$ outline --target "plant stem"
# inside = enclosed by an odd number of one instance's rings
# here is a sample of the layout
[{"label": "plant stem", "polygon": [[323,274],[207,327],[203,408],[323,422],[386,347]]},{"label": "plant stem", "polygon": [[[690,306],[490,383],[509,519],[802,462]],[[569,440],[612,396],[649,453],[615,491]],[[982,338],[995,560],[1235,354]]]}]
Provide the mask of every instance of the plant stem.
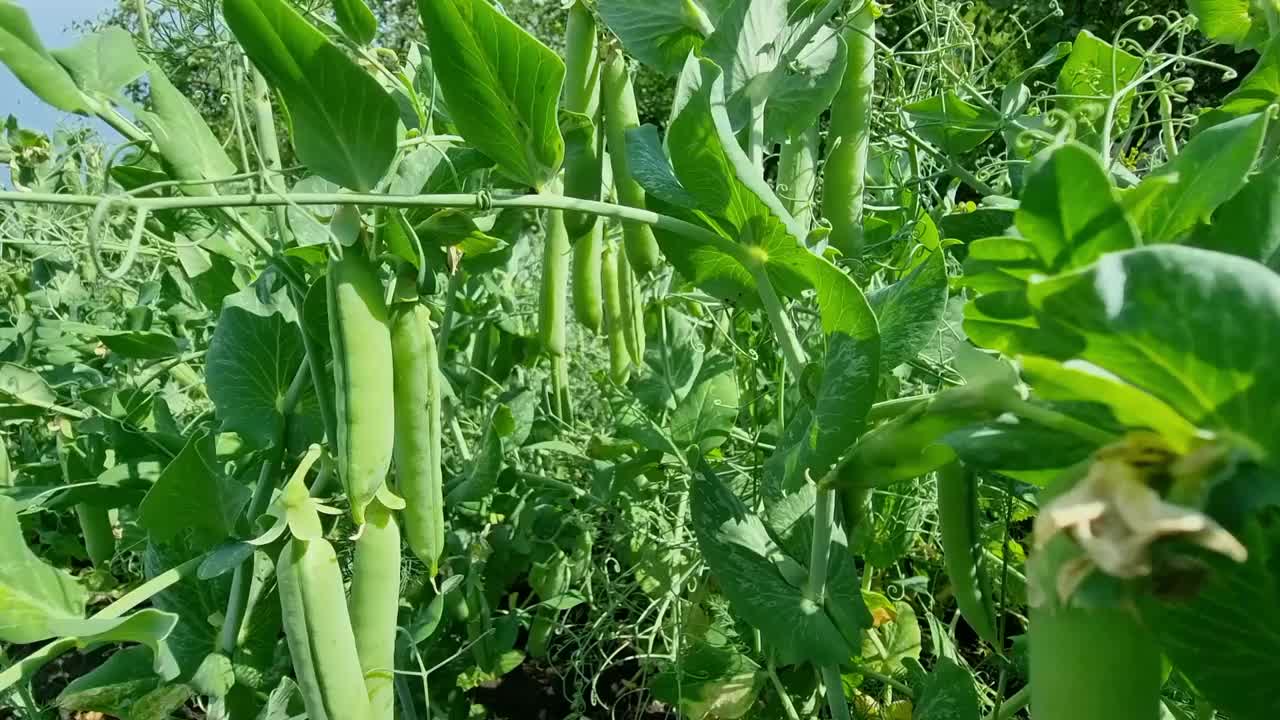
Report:
[{"label": "plant stem", "polygon": [[984,719],[986,720],[1008,720],[1029,704],[1031,697],[1031,686],[1027,685],[1012,695],[1007,698]]},{"label": "plant stem", "polygon": [[831,538],[835,515],[835,491],[827,488],[819,488],[816,493],[816,499],[814,509],[814,527],[811,541],[809,575],[806,590],[806,597],[813,602],[820,605],[825,601],[825,588],[830,558]]},{"label": "plant stem", "polygon": [[793,379],[799,381],[808,361],[805,352],[798,339],[791,321],[787,315],[762,263],[753,259],[746,265],[754,279],[764,308]]},{"label": "plant stem", "polygon": [[843,681],[838,666],[834,665],[823,666],[820,670],[825,688],[825,693],[827,701],[833,720],[852,720],[850,710],[843,691]]},{"label": "plant stem", "polygon": [[776,671],[776,664],[771,656],[767,666],[767,674],[775,690],[779,697],[788,720],[800,720],[800,717],[786,689]]}]

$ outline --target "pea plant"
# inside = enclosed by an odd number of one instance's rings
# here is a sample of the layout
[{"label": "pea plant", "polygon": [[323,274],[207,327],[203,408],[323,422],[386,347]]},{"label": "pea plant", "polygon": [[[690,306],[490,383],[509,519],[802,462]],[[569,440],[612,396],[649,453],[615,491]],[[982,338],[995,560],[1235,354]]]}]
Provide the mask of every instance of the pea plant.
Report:
[{"label": "pea plant", "polygon": [[[0,200],[0,716],[358,720],[491,717],[998,720],[1269,720],[1280,715],[1280,537],[1276,511],[1280,382],[1266,366],[1280,329],[1280,156],[1274,107],[1280,100],[1280,6],[1271,0],[1204,0],[1082,32],[1010,74],[1003,57],[1064,11],[1003,8],[1017,41],[999,51],[983,44],[963,3],[838,0],[568,0],[554,49],[486,0],[418,0],[419,28],[405,45],[381,46],[391,16],[360,1],[228,0],[132,10],[137,27],[104,27],[65,49],[47,50],[20,4],[0,0],[0,61],[46,104],[105,122],[119,142],[82,130],[49,137],[8,121],[0,148],[12,185]],[[220,62],[216,123],[152,42],[158,36]],[[640,67],[673,87],[663,118],[643,118],[635,84]],[[1224,45],[1255,59],[1243,79],[1213,58]],[[1191,102],[1193,75],[1225,84],[1210,107]],[[171,34],[198,25],[201,35],[181,45]]]}]

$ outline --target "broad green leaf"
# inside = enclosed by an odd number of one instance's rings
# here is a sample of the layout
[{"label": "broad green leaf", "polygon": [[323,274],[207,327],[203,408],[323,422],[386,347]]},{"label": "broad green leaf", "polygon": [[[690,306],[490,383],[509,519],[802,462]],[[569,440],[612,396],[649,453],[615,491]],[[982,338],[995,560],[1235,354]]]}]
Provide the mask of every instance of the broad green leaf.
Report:
[{"label": "broad green leaf", "polygon": [[154,671],[151,649],[141,646],[133,646],[114,653],[101,665],[74,679],[61,691],[54,702],[59,709],[70,712],[95,712],[138,720],[166,720],[190,698],[192,691],[187,686],[164,684]]},{"label": "broad green leaf", "polygon": [[283,98],[292,123],[294,146],[301,161],[314,173],[344,187],[359,191],[371,191],[385,174],[396,152],[398,112],[395,102],[379,83],[283,0],[226,0],[223,13],[231,30],[252,61]]},{"label": "broad green leaf", "polygon": [[728,598],[737,616],[759,630],[767,643],[778,652],[780,664],[807,661],[822,665],[846,662],[855,651],[843,637],[825,610],[803,596],[802,589],[780,573],[778,561],[787,558],[792,566],[798,566],[774,541],[760,519],[748,509],[710,469],[705,467],[699,476],[693,479],[690,493],[692,522],[699,546],[724,595]]},{"label": "broad green leaf", "polygon": [[209,542],[215,542],[232,534],[238,517],[249,500],[250,490],[225,475],[217,459],[213,434],[202,432],[193,436],[181,453],[170,462],[138,508],[138,521],[154,542],[165,542],[185,531],[194,530],[198,536]]},{"label": "broad green leaf", "polygon": [[765,110],[765,134],[768,141],[781,142],[787,138],[796,137],[812,126],[829,106],[837,93],[844,74],[848,54],[845,40],[833,29],[824,25],[800,52],[791,68],[779,66],[774,69]]},{"label": "broad green leaf", "polygon": [[686,315],[671,307],[666,307],[661,321],[647,337],[645,353],[645,362],[650,372],[637,379],[630,387],[635,396],[656,414],[675,409],[677,405],[689,393],[703,366],[705,349],[695,326]]},{"label": "broad green leaf", "polygon": [[0,558],[0,641],[17,644],[38,642],[59,635],[61,622],[81,620],[89,594],[69,573],[46,564],[27,547],[18,518],[14,500],[0,495],[0,544],[3,548]]},{"label": "broad green leaf", "polygon": [[[322,245],[331,241],[328,225],[336,209],[334,205],[315,205],[301,206],[291,205],[286,210],[288,222],[295,242],[298,246]],[[312,176],[304,178],[295,183],[291,192],[296,193],[334,193],[340,190],[339,186],[321,177]],[[415,188],[406,194],[414,194],[418,190]]]},{"label": "broad green leaf", "polygon": [[697,199],[686,190],[676,176],[663,151],[657,128],[651,124],[627,129],[626,143],[630,169],[634,178],[642,187],[648,196],[652,196],[669,205],[685,209],[697,208]]},{"label": "broad green leaf", "polygon": [[1269,41],[1257,63],[1245,77],[1225,98],[1219,107],[1211,110],[1200,117],[1195,127],[1196,132],[1201,132],[1232,119],[1265,111],[1280,99],[1280,34]]},{"label": "broad green leaf", "polygon": [[752,107],[764,102],[768,88],[766,84],[776,65],[783,49],[781,34],[787,23],[786,0],[730,0],[724,10],[715,20],[715,29],[704,43],[700,54],[717,65],[721,72],[728,113],[736,130],[745,127],[751,122]]},{"label": "broad green leaf", "polygon": [[1234,196],[1244,187],[1267,133],[1268,113],[1260,113],[1223,122],[1197,135],[1176,158],[1149,175],[1124,198],[1146,243],[1177,242],[1199,223],[1208,221],[1214,210]]},{"label": "broad green leaf", "polygon": [[1280,271],[1280,162],[1274,161],[1250,177],[1243,189],[1218,208],[1210,222],[1200,225],[1189,238],[1190,244],[1210,250],[1229,253],[1259,261],[1275,271]]},{"label": "broad green leaf", "polygon": [[107,644],[138,643],[147,647],[151,654],[153,671],[165,680],[171,680],[178,676],[180,670],[168,641],[180,620],[176,614],[148,607],[123,617],[101,618],[88,618],[61,623],[56,635],[72,639],[78,649],[91,648]]},{"label": "broad green leaf", "polygon": [[[1097,37],[1087,30],[1081,30],[1073,44],[1072,51],[1057,77],[1058,106],[1073,115],[1081,126],[1076,138],[1086,142],[1100,132],[1108,104],[1118,92],[1138,77],[1143,67],[1143,60],[1122,49],[1115,49],[1110,43]],[[1114,118],[1117,126],[1123,128],[1128,125],[1131,117],[1133,92],[1120,99]]]},{"label": "broad green leaf", "polygon": [[1264,8],[1265,2],[1254,0],[1188,0],[1188,7],[1199,22],[1196,28],[1214,42],[1232,44],[1237,51],[1256,48],[1265,42],[1270,34]]},{"label": "broad green leaf", "polygon": [[913,129],[924,139],[948,154],[964,154],[983,144],[1002,126],[1003,119],[998,113],[964,100],[952,91],[907,105],[904,109],[911,120]]},{"label": "broad green leaf", "polygon": [[[214,404],[223,430],[237,432],[255,447],[265,447],[276,442],[284,420],[282,412],[284,398],[299,367],[305,360],[305,351],[295,309],[283,289],[265,303],[251,287],[227,298],[209,343],[206,368],[207,393]],[[304,389],[304,401],[290,423],[302,433],[299,437],[318,440],[322,432],[317,418],[308,412],[315,404],[313,386],[308,382]]]},{"label": "broad green leaf", "polygon": [[862,433],[878,385],[881,349],[881,339],[877,321],[866,298],[851,278],[827,260],[802,251],[803,269],[816,291],[826,347],[823,371],[813,408],[801,407],[789,422],[774,454],[765,464],[771,489],[796,490],[809,475],[816,481],[823,477]]},{"label": "broad green leaf", "polygon": [[701,453],[705,454],[718,447],[728,440],[729,433],[739,412],[739,391],[734,363],[727,361],[703,364],[699,376],[688,393],[677,406],[670,419],[670,430],[672,438],[678,447],[682,449],[697,443]]},{"label": "broad green leaf", "polygon": [[39,374],[14,363],[0,363],[0,400],[49,410],[57,405],[57,398],[52,388]]},{"label": "broad green leaf", "polygon": [[695,640],[682,653],[678,661],[666,667],[652,680],[651,687],[655,697],[680,709],[683,716],[695,718],[711,717],[732,720],[748,716],[765,682],[766,676],[757,664],[729,645],[713,645],[705,641]]},{"label": "broad green leaf", "polygon": [[869,295],[867,299],[878,320],[881,338],[880,373],[886,373],[901,364],[915,358],[937,333],[947,305],[948,285],[944,253],[935,251],[904,278]]},{"label": "broad green leaf", "polygon": [[903,661],[907,659],[919,661],[922,646],[920,626],[914,609],[906,602],[898,601],[894,603],[894,618],[891,622],[883,624],[873,630],[877,634],[878,643],[869,637],[864,639],[862,645],[862,656],[864,663],[879,673],[892,676],[902,672],[904,668]]},{"label": "broad green leaf", "polygon": [[335,16],[338,24],[344,35],[354,42],[367,45],[374,39],[377,29],[377,22],[373,13],[363,0],[333,0]]},{"label": "broad green leaf", "polygon": [[1031,285],[1030,298],[1040,316],[1049,316],[1085,340],[1077,357],[1099,367],[1163,401],[1193,424],[1239,438],[1272,463],[1280,450],[1274,429],[1280,421],[1280,377],[1270,371],[1271,349],[1280,338],[1280,277],[1259,263],[1230,255],[1180,246],[1158,246],[1105,256],[1091,267]]},{"label": "broad green leaf", "polygon": [[1072,143],[1047,151],[1049,155],[1028,178],[1016,217],[1017,228],[1037,249],[1046,269],[1056,270],[1077,267],[1090,263],[1106,252],[1129,249],[1139,244],[1139,238],[1096,153],[1082,145]]},{"label": "broad green leaf", "polygon": [[86,36],[69,48],[53,51],[52,55],[70,74],[82,91],[99,94],[108,97],[116,97],[124,87],[137,80],[148,71],[148,66],[139,55],[129,32],[123,28],[112,26]]},{"label": "broad green leaf", "polygon": [[978,720],[982,715],[972,673],[951,659],[942,656],[925,679],[914,700],[912,720]]},{"label": "broad green leaf", "polygon": [[[218,139],[193,105],[170,81],[163,71],[153,64],[148,71],[151,105],[151,111],[138,111],[137,115],[150,132],[165,163],[177,179],[195,182],[219,179],[235,174],[236,168]],[[216,189],[210,185],[195,184],[185,187],[186,192],[201,195],[216,194]]]},{"label": "broad green leaf", "polygon": [[602,19],[619,38],[629,54],[666,75],[674,75],[680,71],[689,55],[702,47],[705,38],[715,30],[710,18],[718,9],[698,0],[601,0],[596,7]]},{"label": "broad green leaf", "polygon": [[[1064,435],[1060,430],[1052,429],[1021,418],[1003,417],[988,422],[965,427],[947,434],[940,440],[953,449],[960,460],[974,468],[1002,471],[1022,471],[1060,469],[1069,467],[1087,458],[1098,447],[1077,437]],[[1067,410],[1063,405],[1054,409]]]},{"label": "broad green leaf", "polygon": [[451,119],[466,140],[491,158],[503,171],[517,181],[540,190],[545,188],[559,171],[564,156],[564,142],[557,123],[557,107],[565,72],[564,63],[556,54],[484,0],[418,0],[436,79],[448,104]]},{"label": "broad green leaf", "polygon": [[0,61],[29,89],[38,97],[58,109],[68,112],[87,114],[91,111],[92,101],[81,92],[73,79],[45,48],[34,30],[27,12],[21,5],[8,0],[0,0]]},{"label": "broad green leaf", "polygon": [[[865,603],[856,562],[844,529],[838,524],[832,527],[831,551],[829,556],[824,608],[850,645],[856,647],[864,630],[873,626],[874,620]],[[816,499],[816,483],[806,483],[797,491],[784,495],[766,494],[764,522],[776,541],[789,557],[808,558],[811,551]],[[808,568],[798,566],[807,576]]]},{"label": "broad green leaf", "polygon": [[1138,607],[1145,625],[1152,628],[1165,654],[1218,711],[1238,720],[1268,720],[1280,714],[1280,697],[1270,690],[1270,679],[1280,672],[1280,639],[1274,629],[1280,626],[1280,611],[1276,601],[1280,588],[1276,573],[1278,543],[1275,528],[1264,529],[1251,521],[1238,536],[1248,548],[1248,560],[1241,565],[1214,553],[1197,553],[1192,561],[1204,568],[1203,583],[1191,598],[1162,600],[1146,592]]}]

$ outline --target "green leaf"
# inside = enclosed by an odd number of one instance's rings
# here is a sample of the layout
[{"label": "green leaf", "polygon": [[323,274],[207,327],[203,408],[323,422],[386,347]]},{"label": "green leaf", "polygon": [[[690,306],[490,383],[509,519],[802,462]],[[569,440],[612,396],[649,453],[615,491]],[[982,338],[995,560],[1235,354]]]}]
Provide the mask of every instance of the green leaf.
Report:
[{"label": "green leaf", "polygon": [[741,129],[750,123],[752,107],[763,103],[767,95],[767,84],[782,52],[782,40],[779,36],[787,23],[786,0],[730,0],[715,21],[715,29],[704,43],[700,54],[717,65],[721,70],[725,96],[728,100],[728,110],[735,128]]},{"label": "green leaf", "polygon": [[52,56],[65,67],[81,90],[109,97],[117,97],[123,88],[137,80],[148,71],[148,66],[139,55],[129,32],[123,28],[112,26],[84,37],[72,47],[51,52]]},{"label": "green leaf", "polygon": [[344,35],[354,42],[366,45],[372,42],[375,37],[377,29],[377,22],[373,13],[363,0],[333,0],[335,15],[338,24]]},{"label": "green leaf", "polygon": [[491,158],[507,174],[519,182],[538,189],[546,187],[559,171],[564,156],[564,142],[557,123],[557,105],[566,69],[561,58],[484,0],[419,0],[419,4],[435,74],[449,108],[451,119],[466,140]]},{"label": "green leaf", "polygon": [[99,666],[74,679],[60,692],[55,701],[58,708],[71,713],[82,712],[94,712],[140,720],[166,720],[185,703],[192,691],[186,686],[165,686],[154,672],[151,650],[142,646],[133,646],[115,653]]},{"label": "green leaf", "polygon": [[1090,263],[1106,252],[1129,249],[1139,244],[1137,234],[1118,197],[1097,154],[1083,145],[1070,143],[1048,151],[1048,156],[1028,178],[1016,217],[1017,229],[1036,247],[1045,268],[1052,270],[1077,267]]},{"label": "green leaf", "polygon": [[[207,389],[224,430],[237,432],[255,447],[265,447],[277,441],[284,419],[282,412],[285,395],[299,367],[305,360],[305,350],[296,312],[284,288],[264,302],[251,287],[227,298],[209,343],[206,368]],[[302,437],[318,441],[323,431],[317,417],[306,411],[315,405],[313,386],[307,382],[296,420]]]},{"label": "green leaf", "polygon": [[126,358],[135,359],[163,359],[177,357],[183,353],[183,347],[176,338],[165,333],[150,331],[100,331],[96,334],[103,344],[114,353]]},{"label": "green leaf", "polygon": [[[220,142],[196,109],[159,68],[153,65],[148,70],[152,111],[137,111],[138,117],[151,133],[153,139],[171,173],[178,179],[194,182],[219,179],[235,174],[236,168]],[[201,195],[217,194],[213,186],[195,184],[184,188],[188,193]]]},{"label": "green leaf", "polygon": [[210,542],[215,542],[232,534],[236,521],[249,499],[250,490],[224,474],[216,456],[214,435],[203,431],[192,437],[185,448],[167,466],[138,508],[138,521],[155,542],[164,542],[187,530],[194,530]]},{"label": "green leaf", "polygon": [[655,197],[665,203],[679,208],[692,209],[697,207],[697,199],[685,189],[676,176],[662,149],[662,144],[655,126],[646,124],[635,128],[628,128],[626,135],[626,146],[630,169],[634,178],[643,188],[647,195]]},{"label": "green leaf", "polygon": [[1280,584],[1277,580],[1277,540],[1275,528],[1263,529],[1251,521],[1239,536],[1248,549],[1248,560],[1241,565],[1214,553],[1196,553],[1193,561],[1202,564],[1204,583],[1190,599],[1161,599],[1147,592],[1140,595],[1139,610],[1145,625],[1152,628],[1165,654],[1217,710],[1237,720],[1267,720],[1280,714],[1280,697],[1269,690],[1270,679],[1280,672],[1280,640],[1274,629],[1280,626],[1280,612],[1276,600],[1280,595]]},{"label": "green leaf", "polygon": [[682,449],[697,443],[702,454],[707,453],[723,444],[728,438],[739,411],[739,393],[735,365],[730,361],[721,357],[721,361],[704,364],[699,375],[692,388],[675,409],[670,419],[671,437],[678,447]]},{"label": "green leaf", "polygon": [[683,716],[697,718],[711,717],[729,720],[745,717],[751,710],[765,682],[766,676],[756,663],[730,646],[713,645],[705,641],[695,640],[684,649],[679,660],[664,668],[652,681],[651,688],[656,698],[679,708]]},{"label": "green leaf", "polygon": [[43,409],[51,409],[57,405],[57,398],[52,388],[39,374],[14,363],[0,363],[0,400]]},{"label": "green leaf", "polygon": [[936,250],[904,278],[869,295],[867,299],[878,320],[881,338],[880,373],[887,373],[899,365],[913,359],[934,339],[946,309],[948,297],[948,283],[944,253]]},{"label": "green leaf", "polygon": [[784,553],[755,514],[751,513],[711,470],[704,465],[701,475],[693,480],[691,491],[691,516],[699,547],[736,615],[758,629],[768,644],[777,651],[781,664],[809,661],[819,665],[837,664],[847,661],[854,651],[823,608],[804,597],[802,590],[781,574],[777,562],[785,558],[793,567],[802,567]]},{"label": "green leaf", "polygon": [[1159,246],[1108,255],[1091,267],[1031,285],[1030,298],[1040,316],[1049,316],[1085,340],[1077,357],[1158,398],[1196,426],[1226,433],[1251,444],[1256,452],[1274,462],[1280,448],[1274,429],[1280,421],[1280,377],[1271,371],[1271,349],[1280,338],[1280,276],[1252,260],[1182,246]]},{"label": "green leaf", "polygon": [[0,0],[0,61],[29,89],[38,97],[58,109],[68,112],[87,114],[91,111],[92,101],[81,92],[72,78],[45,48],[36,33],[25,8],[9,0]]},{"label": "green leaf", "polygon": [[[1057,77],[1058,107],[1072,114],[1081,126],[1076,138],[1087,143],[1100,132],[1107,105],[1116,93],[1137,78],[1143,67],[1143,60],[1097,37],[1087,30],[1081,30],[1074,41],[1071,53]],[[1128,126],[1132,112],[1132,92],[1119,101],[1115,115],[1115,122],[1121,128]]]},{"label": "green leaf", "polygon": [[972,674],[951,659],[942,656],[926,678],[915,699],[912,720],[977,720],[982,716]]},{"label": "green leaf", "polygon": [[894,602],[895,616],[892,622],[886,623],[871,631],[877,633],[879,645],[869,637],[863,639],[862,656],[866,665],[879,673],[892,676],[902,672],[904,668],[903,661],[907,659],[919,660],[922,647],[920,626],[915,612],[909,604],[901,601]]},{"label": "green leaf", "polygon": [[775,452],[765,464],[771,490],[795,490],[811,475],[815,481],[823,477],[861,434],[878,386],[881,346],[878,324],[865,296],[850,277],[826,260],[802,251],[803,269],[816,291],[826,346],[822,376],[813,408],[801,407],[789,422]]},{"label": "green leaf", "polygon": [[837,31],[824,25],[800,52],[792,67],[778,67],[774,69],[765,110],[765,136],[769,141],[778,142],[800,135],[814,124],[830,105],[838,91],[847,65],[847,45]]},{"label": "green leaf", "polygon": [[314,173],[344,187],[359,191],[371,191],[385,174],[396,152],[398,110],[394,100],[381,85],[283,0],[226,0],[223,12],[229,27],[251,60],[283,98],[292,122],[294,145],[300,160]]},{"label": "green leaf", "polygon": [[1261,56],[1254,67],[1245,77],[1224,99],[1222,105],[1209,111],[1200,117],[1195,127],[1196,132],[1201,132],[1232,119],[1265,111],[1280,99],[1280,34],[1268,41]]},{"label": "green leaf", "polygon": [[1175,159],[1148,175],[1124,200],[1131,209],[1142,238],[1148,243],[1179,241],[1199,223],[1208,221],[1214,210],[1237,194],[1245,185],[1250,171],[1261,150],[1268,128],[1268,114],[1264,112],[1227,121],[1196,135]]},{"label": "green leaf", "polygon": [[1275,271],[1280,271],[1280,162],[1274,161],[1250,177],[1243,189],[1217,209],[1211,222],[1200,225],[1189,239],[1190,244],[1210,250],[1228,253],[1259,261]]},{"label": "green leaf", "polygon": [[998,113],[965,101],[952,91],[906,105],[904,109],[911,120],[913,129],[924,139],[948,154],[962,154],[970,152],[984,143],[1001,128],[1003,119]]},{"label": "green leaf", "polygon": [[83,616],[89,593],[70,574],[44,563],[27,547],[18,519],[15,500],[0,496],[0,569],[0,641],[17,644],[38,642],[58,635],[61,629],[59,624],[68,620],[80,620]]},{"label": "green leaf", "polygon": [[629,54],[665,75],[674,75],[680,71],[690,53],[698,51],[714,29],[706,5],[695,0],[600,0],[597,9],[605,23],[618,37]]},{"label": "green leaf", "polygon": [[1270,34],[1264,8],[1265,3],[1248,0],[1188,0],[1188,7],[1198,21],[1197,29],[1215,42],[1233,45],[1237,52],[1258,47],[1267,40]]}]

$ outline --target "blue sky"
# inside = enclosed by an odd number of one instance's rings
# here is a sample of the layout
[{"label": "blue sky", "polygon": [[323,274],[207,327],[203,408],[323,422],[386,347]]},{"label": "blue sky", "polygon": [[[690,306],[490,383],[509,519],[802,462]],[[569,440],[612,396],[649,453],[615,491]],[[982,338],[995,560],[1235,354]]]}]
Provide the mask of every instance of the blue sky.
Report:
[{"label": "blue sky", "polygon": [[[92,19],[116,4],[119,0],[18,0],[18,4],[25,8],[31,18],[33,25],[46,47],[53,49],[73,44],[79,35],[69,27],[76,22]],[[4,66],[0,64],[0,120],[11,114],[16,116],[22,126],[47,132],[51,131],[60,123],[68,120],[82,122],[87,121],[51,108],[31,94]]]}]

